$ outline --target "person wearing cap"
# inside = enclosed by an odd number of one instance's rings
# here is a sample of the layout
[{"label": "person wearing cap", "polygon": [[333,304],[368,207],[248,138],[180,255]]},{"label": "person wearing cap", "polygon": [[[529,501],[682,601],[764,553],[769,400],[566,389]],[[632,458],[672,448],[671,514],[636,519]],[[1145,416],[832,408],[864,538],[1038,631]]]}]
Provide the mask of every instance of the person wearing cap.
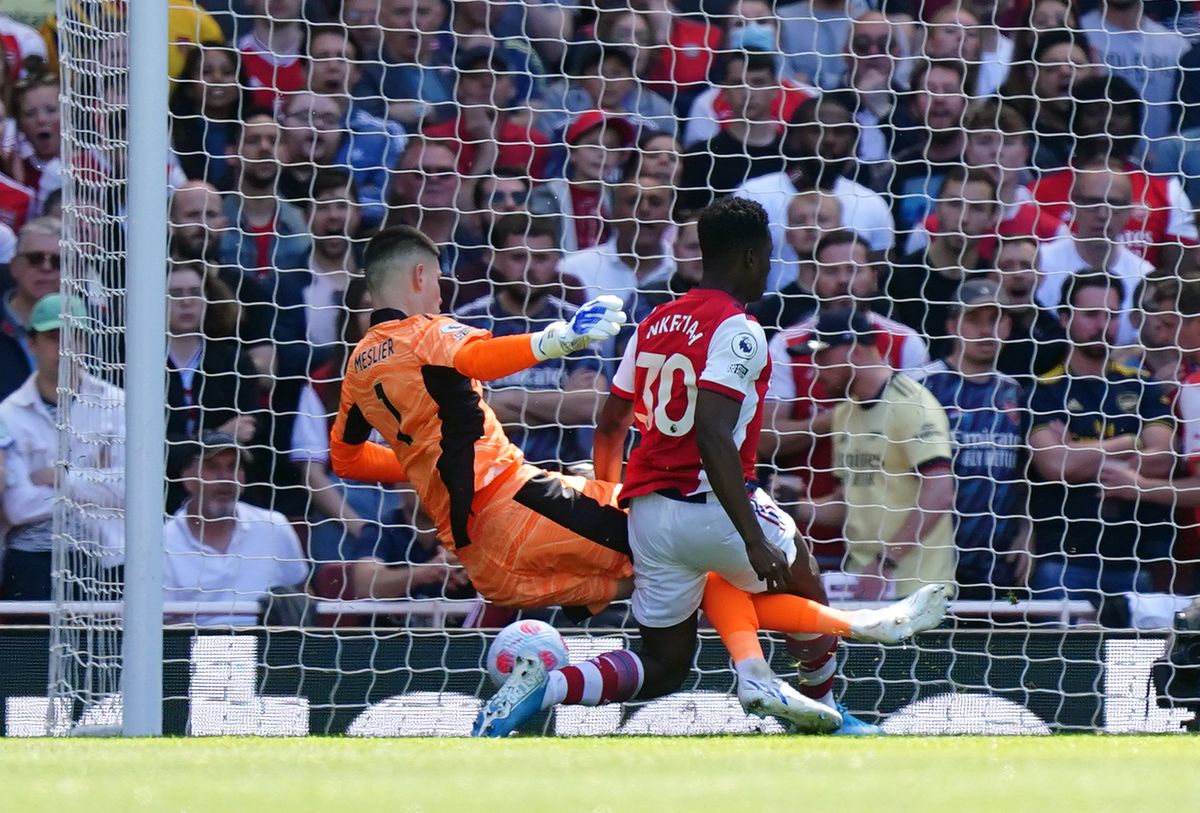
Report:
[{"label": "person wearing cap", "polygon": [[[73,323],[89,318],[81,300],[52,293],[38,300],[29,315],[29,345],[36,367],[22,386],[0,403],[0,420],[13,440],[7,455],[7,484],[0,513],[0,548],[7,549],[0,598],[11,600],[50,600],[52,591],[51,562],[54,508],[58,495],[89,509],[79,517],[79,536],[74,544],[87,548],[106,567],[115,567],[123,562],[124,442],[125,427],[124,392],[77,367],[71,371],[71,390],[76,396],[68,401],[69,417],[59,415],[60,336],[64,310]],[[57,425],[62,419],[72,427],[65,465],[56,465],[63,458]]]},{"label": "person wearing cap", "polygon": [[290,588],[301,594],[310,568],[294,529],[283,514],[239,501],[245,479],[245,469],[251,462],[250,454],[232,436],[222,432],[208,432],[191,445],[189,462],[183,467],[182,482],[189,499],[164,525],[163,594],[165,602],[182,601],[211,604],[213,611],[190,613],[175,618],[200,625],[251,625],[257,623],[257,613],[234,613],[228,605],[233,602],[258,600],[276,588]]},{"label": "person wearing cap", "polygon": [[952,518],[955,496],[949,426],[945,410],[932,394],[908,375],[894,372],[882,358],[875,341],[875,329],[865,315],[843,307],[822,312],[807,346],[824,390],[838,403],[829,418],[834,447],[833,470],[840,486],[825,499],[800,501],[790,509],[802,532],[812,525],[842,526],[847,545],[845,570],[856,577],[851,588],[858,599],[876,599],[907,596],[926,584],[954,584],[956,560]]},{"label": "person wearing cap", "polygon": [[514,168],[535,179],[545,177],[550,156],[549,139],[527,121],[520,123],[515,118],[520,100],[516,84],[517,77],[503,50],[480,46],[461,51],[456,60],[455,100],[457,105],[457,117],[425,127],[424,132],[428,138],[449,143],[457,152],[457,171],[475,183],[498,167]]},{"label": "person wearing cap", "polygon": [[556,214],[561,217],[562,233],[561,248],[567,254],[588,249],[609,239],[608,222],[612,215],[611,191],[606,186],[619,171],[635,141],[635,128],[626,120],[618,116],[610,116],[599,110],[590,110],[574,117],[564,134],[568,155],[561,177],[552,179],[538,186],[530,197],[529,212],[537,215]]},{"label": "person wearing cap", "polygon": [[1101,624],[1122,625],[1125,602],[1111,600],[1126,592],[1146,592],[1151,584],[1148,561],[1167,558],[1176,534],[1172,506],[1156,505],[1136,492],[1105,495],[1097,483],[1108,463],[1124,462],[1145,478],[1168,478],[1175,468],[1175,422],[1171,400],[1161,383],[1150,381],[1148,373],[1120,363],[1114,351],[1121,303],[1126,300],[1122,279],[1100,270],[1071,276],[1064,289],[1060,318],[1070,344],[1064,363],[1035,380],[1029,399],[1033,423],[1029,435],[1032,481],[1030,503],[1037,562],[1029,583],[1035,598],[1087,599],[1097,607]]},{"label": "person wearing cap", "polygon": [[1012,323],[1008,310],[1011,304],[998,284],[989,280],[970,280],[959,289],[956,305],[950,309],[945,329],[951,338],[949,355],[925,367],[920,381],[946,409],[954,444],[953,469],[956,481],[955,532],[959,555],[957,574],[961,597],[992,598],[998,591],[1025,586],[1032,560],[1028,556],[1031,531],[1025,503],[1026,439],[1029,423],[1025,394],[1017,380],[996,370],[1000,349],[1011,335]]}]

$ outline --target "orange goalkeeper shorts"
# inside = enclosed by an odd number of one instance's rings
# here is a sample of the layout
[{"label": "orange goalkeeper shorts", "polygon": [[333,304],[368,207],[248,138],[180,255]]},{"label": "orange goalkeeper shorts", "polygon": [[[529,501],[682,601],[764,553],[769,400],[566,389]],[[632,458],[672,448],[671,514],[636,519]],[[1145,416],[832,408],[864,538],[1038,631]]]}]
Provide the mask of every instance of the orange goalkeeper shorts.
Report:
[{"label": "orange goalkeeper shorts", "polygon": [[455,550],[474,586],[485,598],[499,605],[520,608],[537,608],[557,605],[590,607],[594,611],[616,598],[620,579],[631,578],[626,512],[617,506],[618,485],[545,471],[524,463],[483,500],[477,498],[475,512],[467,528],[471,544]]}]

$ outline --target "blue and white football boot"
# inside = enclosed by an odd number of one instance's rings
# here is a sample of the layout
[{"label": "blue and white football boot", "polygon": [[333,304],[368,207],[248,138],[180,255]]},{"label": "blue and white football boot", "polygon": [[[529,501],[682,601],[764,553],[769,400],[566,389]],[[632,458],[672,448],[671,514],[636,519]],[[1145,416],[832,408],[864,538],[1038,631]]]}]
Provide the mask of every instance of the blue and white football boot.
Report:
[{"label": "blue and white football boot", "polygon": [[802,695],[789,684],[777,677],[766,666],[761,673],[738,679],[737,693],[740,704],[747,713],[762,717],[770,716],[779,719],[791,730],[797,733],[819,734],[835,732],[843,723],[842,715],[838,710]]},{"label": "blue and white football boot", "polygon": [[477,715],[472,731],[472,737],[505,737],[517,729],[540,711],[548,681],[548,673],[541,659],[531,654],[518,654],[515,659],[511,674],[497,692],[490,698]]},{"label": "blue and white football boot", "polygon": [[837,736],[882,736],[886,733],[880,726],[869,723],[855,716],[839,701],[835,706],[841,715],[842,725],[832,733]]}]

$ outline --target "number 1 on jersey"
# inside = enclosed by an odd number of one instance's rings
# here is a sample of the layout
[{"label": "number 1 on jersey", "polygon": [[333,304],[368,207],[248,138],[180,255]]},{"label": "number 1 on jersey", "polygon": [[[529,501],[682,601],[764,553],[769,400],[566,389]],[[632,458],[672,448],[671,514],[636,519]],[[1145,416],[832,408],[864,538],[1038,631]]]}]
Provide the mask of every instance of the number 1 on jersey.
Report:
[{"label": "number 1 on jersey", "polygon": [[[647,368],[646,379],[642,392],[648,421],[662,434],[673,437],[680,437],[691,431],[694,425],[696,402],[696,374],[693,364],[687,356],[678,353],[667,356],[658,353],[638,352],[635,366]],[[676,373],[682,373],[683,393],[686,403],[680,416],[673,419],[668,413],[668,406],[672,398]]]},{"label": "number 1 on jersey", "polygon": [[413,440],[412,436],[405,433],[401,430],[402,417],[399,411],[390,401],[384,389],[382,382],[377,382],[374,387],[374,391],[375,395],[396,420],[397,426],[397,431],[396,436],[398,440],[408,445],[412,444]]}]

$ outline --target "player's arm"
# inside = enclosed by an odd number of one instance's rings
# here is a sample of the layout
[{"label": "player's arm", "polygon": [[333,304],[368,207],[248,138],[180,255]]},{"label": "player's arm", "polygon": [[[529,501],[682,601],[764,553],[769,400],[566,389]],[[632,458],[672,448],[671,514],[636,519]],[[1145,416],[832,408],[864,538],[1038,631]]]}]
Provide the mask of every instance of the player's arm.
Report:
[{"label": "player's arm", "polygon": [[453,367],[468,378],[486,381],[507,377],[548,359],[562,358],[593,343],[610,339],[617,335],[626,318],[621,300],[612,296],[601,296],[579,308],[570,321],[559,321],[536,333],[497,337],[462,326],[460,337],[451,331],[447,334],[454,338],[471,338],[453,352]]},{"label": "player's arm", "polygon": [[1097,478],[1103,463],[1114,452],[1093,441],[1079,441],[1070,437],[1067,426],[1060,421],[1056,420],[1034,428],[1029,437],[1032,463],[1041,476],[1052,482],[1081,483],[1094,482]]},{"label": "player's arm", "polygon": [[406,481],[407,477],[400,463],[389,447],[369,441],[372,428],[358,407],[349,397],[344,388],[338,415],[330,434],[330,463],[334,472],[340,477],[365,482],[393,483]]},{"label": "player's arm", "polygon": [[926,535],[954,509],[955,489],[951,463],[952,451],[948,418],[942,406],[926,391],[925,403],[893,404],[889,414],[889,442],[897,443],[919,480],[917,501],[893,536],[883,541],[883,551],[880,561],[883,576],[897,562],[919,549]]},{"label": "player's arm", "polygon": [[621,482],[626,440],[634,418],[633,406],[638,335],[636,330],[627,344],[621,360],[614,375],[609,394],[602,405],[593,439],[593,464],[596,479],[609,482]]},{"label": "player's arm", "polygon": [[734,439],[734,432],[742,407],[741,403],[728,395],[701,387],[697,399],[695,431],[701,462],[712,489],[746,546],[747,554],[756,574],[767,583],[768,590],[783,586],[790,580],[788,563],[782,553],[767,542],[749,497],[739,451]]}]

